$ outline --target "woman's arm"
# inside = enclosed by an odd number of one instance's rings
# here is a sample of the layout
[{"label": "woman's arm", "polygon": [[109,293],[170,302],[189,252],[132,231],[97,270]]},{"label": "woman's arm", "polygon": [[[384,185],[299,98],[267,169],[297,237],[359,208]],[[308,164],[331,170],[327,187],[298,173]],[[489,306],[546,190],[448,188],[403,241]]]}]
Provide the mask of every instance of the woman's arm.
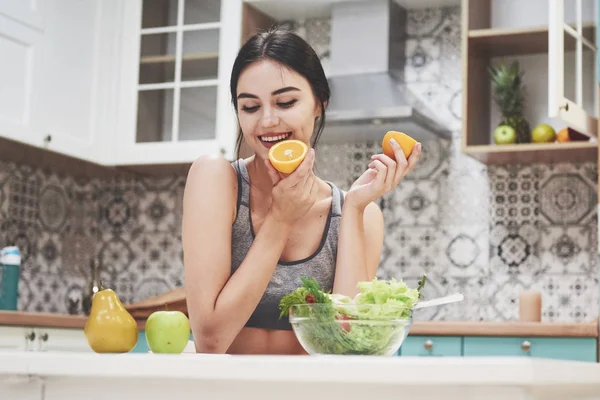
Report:
[{"label": "woman's arm", "polygon": [[342,213],[335,278],[333,292],[353,296],[358,292],[357,283],[361,281],[372,280],[375,276],[380,261],[384,232],[384,224],[382,212],[373,201],[395,188],[408,172],[413,170],[421,154],[421,144],[417,143],[407,161],[402,150],[396,141],[392,139],[390,143],[394,153],[394,159],[382,154],[372,155],[372,160],[367,169],[354,183],[346,196]]},{"label": "woman's arm", "polygon": [[346,200],[343,208],[340,226],[335,278],[334,282],[333,293],[340,293],[353,297],[358,291],[357,282],[372,280],[375,276],[380,261],[380,257],[383,244],[384,224],[382,212],[375,203],[371,203],[365,207],[357,206]]},{"label": "woman's arm", "polygon": [[223,159],[204,157],[197,160],[192,167],[188,176],[184,197],[183,237],[186,301],[197,352],[222,353],[226,351],[245,324],[263,296],[296,220],[302,217],[316,201],[315,180],[311,170],[315,153],[311,153],[293,174],[282,180],[274,187],[271,207],[247,254],[235,273],[231,275],[231,245],[232,226],[237,198],[236,175],[230,163]]},{"label": "woman's arm", "polygon": [[185,190],[182,240],[184,249],[185,285],[188,310],[197,352],[222,353],[227,350],[258,304],[274,271],[288,237],[291,226],[283,223],[278,223],[268,216],[261,227],[246,257],[236,272],[231,276],[231,239],[233,214],[237,199],[235,171],[226,160],[202,158],[195,162],[190,171]]}]

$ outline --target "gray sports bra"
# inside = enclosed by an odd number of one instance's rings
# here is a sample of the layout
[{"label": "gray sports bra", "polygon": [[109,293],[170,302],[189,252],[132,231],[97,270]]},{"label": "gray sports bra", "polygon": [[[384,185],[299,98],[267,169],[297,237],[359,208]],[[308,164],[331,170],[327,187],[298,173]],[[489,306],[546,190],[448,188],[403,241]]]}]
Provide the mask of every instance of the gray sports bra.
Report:
[{"label": "gray sports bra", "polygon": [[[292,330],[287,316],[280,318],[279,302],[281,297],[302,285],[300,277],[310,277],[315,278],[326,292],[332,290],[334,281],[340,220],[343,201],[343,194],[333,183],[327,182],[332,188],[332,203],[320,244],[315,253],[302,260],[285,262],[280,260],[264,294],[255,310],[245,325],[249,327],[282,330]],[[237,173],[238,189],[236,216],[232,229],[231,268],[231,275],[235,272],[244,259],[252,244],[255,237],[250,210],[250,182],[244,159],[232,162]]]}]

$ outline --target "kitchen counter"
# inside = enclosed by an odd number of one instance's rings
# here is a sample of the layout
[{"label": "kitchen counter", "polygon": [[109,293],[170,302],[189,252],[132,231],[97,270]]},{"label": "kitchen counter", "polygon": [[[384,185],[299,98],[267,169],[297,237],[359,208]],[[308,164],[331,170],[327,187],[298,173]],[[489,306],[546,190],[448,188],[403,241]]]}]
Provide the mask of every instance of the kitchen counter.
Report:
[{"label": "kitchen counter", "polygon": [[85,398],[91,400],[142,398],[146,400],[173,398],[180,400],[204,398],[233,399],[268,399],[304,400],[315,396],[329,399],[362,400],[375,394],[379,398],[408,398],[431,399],[437,398],[456,399],[600,399],[600,364],[526,358],[511,358],[475,357],[471,358],[325,356],[239,356],[196,354],[167,355],[147,354],[105,354],[62,352],[34,352],[0,351],[0,398],[67,400]]},{"label": "kitchen counter", "polygon": [[[583,323],[537,323],[513,321],[499,322],[488,321],[482,322],[460,321],[415,321],[411,328],[410,335],[433,336],[437,335],[452,336],[520,336],[543,337],[598,337],[598,321]],[[61,328],[83,328],[88,317],[55,314],[5,311],[0,311],[0,326],[5,325],[35,326]],[[137,320],[139,329],[144,329],[146,320]]]},{"label": "kitchen counter", "polygon": [[[78,329],[83,329],[87,320],[87,316],[79,315],[74,315],[47,313],[28,312],[16,311],[0,311],[0,326],[21,326],[36,327],[55,328]],[[143,329],[145,325],[145,321],[137,321],[139,329]]]}]

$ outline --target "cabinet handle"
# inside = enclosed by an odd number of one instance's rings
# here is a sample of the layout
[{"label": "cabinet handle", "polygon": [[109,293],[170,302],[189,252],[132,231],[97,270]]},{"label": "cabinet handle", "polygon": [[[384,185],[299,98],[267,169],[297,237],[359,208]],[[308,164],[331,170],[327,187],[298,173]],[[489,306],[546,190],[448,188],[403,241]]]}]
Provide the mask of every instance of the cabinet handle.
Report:
[{"label": "cabinet handle", "polygon": [[424,343],[424,349],[428,351],[431,351],[433,348],[433,342],[430,340],[426,340]]},{"label": "cabinet handle", "polygon": [[44,139],[44,142],[47,144],[51,142],[52,141],[52,137],[49,133]]},{"label": "cabinet handle", "polygon": [[35,340],[35,333],[36,332],[32,331],[31,332],[25,335],[26,340],[30,341],[31,342]]},{"label": "cabinet handle", "polygon": [[48,339],[48,334],[46,333],[44,333],[40,335],[40,340],[46,342]]},{"label": "cabinet handle", "polygon": [[527,341],[523,341],[521,345],[521,349],[525,352],[529,352],[531,349],[531,342],[526,340]]},{"label": "cabinet handle", "polygon": [[225,156],[226,152],[226,149],[223,147],[221,147],[220,150],[220,154],[223,156]]}]

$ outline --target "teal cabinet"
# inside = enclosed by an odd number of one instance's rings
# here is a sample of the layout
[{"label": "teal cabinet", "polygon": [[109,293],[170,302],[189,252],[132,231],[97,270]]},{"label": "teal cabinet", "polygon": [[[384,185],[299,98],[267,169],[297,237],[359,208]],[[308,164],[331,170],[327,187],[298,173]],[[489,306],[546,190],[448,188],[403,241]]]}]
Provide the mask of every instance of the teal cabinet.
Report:
[{"label": "teal cabinet", "polygon": [[144,330],[140,330],[138,333],[138,340],[136,345],[132,351],[130,352],[135,353],[146,353],[150,351],[150,350],[147,343]]},{"label": "teal cabinet", "polygon": [[597,362],[597,348],[596,339],[592,338],[562,338],[518,337],[464,337],[463,356],[496,356],[531,357],[593,362]]},{"label": "teal cabinet", "polygon": [[445,336],[408,336],[402,345],[399,351],[399,356],[413,356],[456,357],[462,355],[462,344],[463,340],[461,337]]}]

